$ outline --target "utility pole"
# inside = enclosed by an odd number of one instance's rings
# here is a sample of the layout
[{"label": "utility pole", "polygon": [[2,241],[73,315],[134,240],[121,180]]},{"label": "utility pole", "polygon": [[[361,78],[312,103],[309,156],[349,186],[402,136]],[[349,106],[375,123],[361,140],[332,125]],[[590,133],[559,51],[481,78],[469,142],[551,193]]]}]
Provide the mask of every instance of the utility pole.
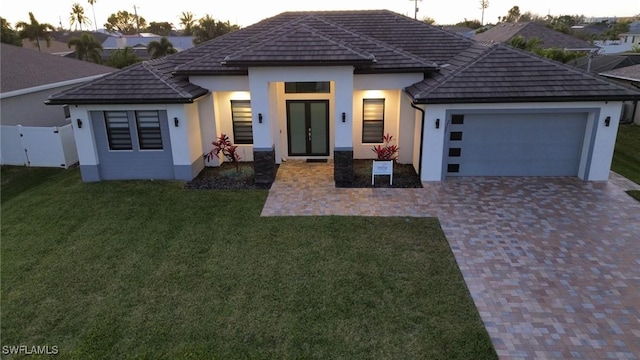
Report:
[{"label": "utility pole", "polygon": [[417,14],[419,10],[418,5],[418,1],[423,1],[421,0],[410,0],[408,1],[413,1],[414,3],[415,10],[414,13],[414,19],[418,20],[417,19]]},{"label": "utility pole", "polygon": [[139,35],[140,33],[140,29],[139,18],[137,14],[137,8],[135,4],[134,7],[134,11],[136,23],[137,34]]}]

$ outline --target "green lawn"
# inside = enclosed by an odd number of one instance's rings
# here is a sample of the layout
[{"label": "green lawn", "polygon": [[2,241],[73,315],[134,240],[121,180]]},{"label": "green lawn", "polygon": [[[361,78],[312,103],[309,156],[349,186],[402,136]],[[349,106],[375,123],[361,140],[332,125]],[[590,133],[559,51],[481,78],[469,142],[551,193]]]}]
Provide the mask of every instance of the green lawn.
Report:
[{"label": "green lawn", "polygon": [[[259,218],[267,191],[184,191],[180,182],[111,182],[82,184],[77,169],[25,175],[21,170],[2,170],[1,276],[1,345],[58,346],[60,359],[124,358],[173,359],[183,358],[228,359],[240,358],[399,359],[496,359],[496,355],[436,219],[425,218],[305,217]],[[17,180],[30,177],[31,187]],[[31,178],[45,176],[46,182]]]},{"label": "green lawn", "polygon": [[[612,170],[637,183],[640,184],[640,126],[629,124],[619,126],[614,155],[612,163]],[[640,191],[636,190],[628,191],[629,195],[640,201]]]}]

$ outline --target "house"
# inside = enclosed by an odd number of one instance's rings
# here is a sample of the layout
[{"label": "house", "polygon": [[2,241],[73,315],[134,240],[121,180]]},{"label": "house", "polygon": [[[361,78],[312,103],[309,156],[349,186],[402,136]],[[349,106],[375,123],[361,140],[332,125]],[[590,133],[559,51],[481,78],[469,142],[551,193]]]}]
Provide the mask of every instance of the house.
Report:
[{"label": "house", "polygon": [[[5,126],[46,127],[61,127],[70,124],[68,110],[62,106],[45,106],[44,101],[51,95],[78,85],[99,78],[118,69],[63,57],[38,51],[1,43],[0,48],[1,73],[0,80],[0,118],[4,131],[10,131]],[[9,156],[7,152],[15,149],[8,150],[7,134],[3,134],[2,159],[6,160]]]},{"label": "house", "polygon": [[228,134],[245,161],[253,161],[256,182],[273,182],[276,165],[287,159],[332,159],[337,186],[353,180],[353,160],[373,157],[372,146],[380,144],[385,133],[393,134],[400,148],[398,162],[413,165],[423,181],[440,181],[452,176],[570,176],[591,181],[607,181],[623,101],[640,99],[640,91],[503,44],[487,45],[387,10],[357,11],[287,12],[173,55],[137,64],[84,85],[50,96],[48,104],[69,104],[75,131],[83,181],[119,179],[192,179],[206,166],[218,166],[218,162],[206,162],[202,155],[211,149],[211,143],[220,133]]},{"label": "house", "polygon": [[[599,75],[639,88],[640,88],[640,62],[638,64],[617,68],[599,73]],[[636,124],[640,125],[640,107],[637,100],[635,101],[628,101],[624,103],[621,121],[628,122],[633,122]]]},{"label": "house", "polygon": [[527,40],[537,37],[540,41],[540,46],[545,49],[550,48],[557,48],[569,51],[594,51],[599,49],[598,46],[593,45],[587,41],[575,37],[549,28],[542,24],[534,22],[520,22],[516,23],[500,23],[485,31],[480,33],[476,33],[473,38],[478,41],[501,43],[509,43],[515,36],[520,36]]},{"label": "house", "polygon": [[[102,44],[103,48],[102,58],[106,60],[116,51],[129,46],[138,58],[145,60],[151,59],[147,49],[148,44],[153,41],[160,41],[163,36],[147,33],[142,34],[109,36]],[[193,36],[166,36],[167,40],[173,45],[174,49],[179,52],[193,47]]]},{"label": "house", "polygon": [[[40,51],[47,53],[62,56],[66,56],[70,54],[75,57],[74,51],[73,47],[68,47],[68,41],[74,38],[78,38],[82,36],[82,34],[87,33],[94,37],[100,43],[104,42],[109,36],[103,33],[90,31],[53,31],[49,33],[51,39],[48,47],[45,39],[40,39]],[[34,41],[31,41],[27,39],[23,39],[22,43],[24,48],[38,50],[38,48]]]},{"label": "house", "polygon": [[640,64],[640,53],[621,53],[619,54],[599,54],[592,56],[586,56],[579,58],[574,61],[568,63],[577,67],[577,68],[595,73],[600,73],[633,65]]},{"label": "house", "polygon": [[631,47],[631,48],[636,47],[640,47],[640,21],[630,24],[629,28],[630,28],[629,32],[624,33],[620,34],[620,39],[622,43]]}]

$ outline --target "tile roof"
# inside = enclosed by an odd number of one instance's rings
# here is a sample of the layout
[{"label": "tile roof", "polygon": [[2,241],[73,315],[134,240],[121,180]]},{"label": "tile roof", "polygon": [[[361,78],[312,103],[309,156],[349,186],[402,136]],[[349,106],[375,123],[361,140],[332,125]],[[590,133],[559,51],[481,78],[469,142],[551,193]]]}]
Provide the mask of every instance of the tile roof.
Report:
[{"label": "tile roof", "polygon": [[640,92],[629,87],[613,83],[586,72],[505,45],[497,44],[490,46],[478,44],[454,58],[449,66],[444,66],[441,72],[405,89],[417,103],[433,104],[450,103],[486,103],[519,102],[563,101],[629,100],[640,99]]},{"label": "tile roof", "polygon": [[475,34],[473,39],[480,41],[489,41],[499,43],[506,43],[516,36],[521,36],[528,40],[534,38],[540,39],[540,45],[544,48],[556,48],[572,50],[599,49],[599,47],[588,42],[567,34],[551,29],[541,24],[533,22],[522,22],[520,23],[500,23],[484,32]]},{"label": "tile roof", "polygon": [[589,57],[587,56],[580,58],[573,62],[571,64],[583,70],[590,68],[590,71],[594,73],[599,73],[623,67],[640,64],[640,53],[619,53],[621,54],[609,55],[597,55],[591,59],[591,63],[589,66]]},{"label": "tile roof", "polygon": [[640,82],[640,64],[619,68],[612,70],[600,73],[600,75],[607,77],[638,82]]},{"label": "tile roof", "polygon": [[87,104],[110,103],[126,104],[143,103],[190,103],[195,99],[208,93],[209,91],[189,82],[185,76],[174,76],[172,72],[176,65],[166,58],[160,59],[142,62],[123,69],[118,72],[105,76],[90,83],[81,85],[60,93],[50,96],[46,103],[51,104]]},{"label": "tile roof", "polygon": [[1,73],[0,80],[0,90],[2,93],[77,79],[114,72],[118,69],[83,61],[67,58],[38,51],[1,43],[0,48]]},{"label": "tile roof", "polygon": [[182,52],[159,59],[138,64],[92,83],[51,97],[51,103],[153,103],[190,102],[208,91],[188,82],[188,75],[247,75],[249,66],[298,65],[322,65],[353,64],[355,73],[383,73],[406,72],[431,74],[430,78],[406,90],[420,101],[455,101],[460,102],[526,99],[589,99],[601,95],[606,98],[630,95],[620,86],[594,76],[589,76],[567,66],[504,46],[488,47],[465,37],[386,10],[357,11],[286,12],[240,30],[221,36]]}]

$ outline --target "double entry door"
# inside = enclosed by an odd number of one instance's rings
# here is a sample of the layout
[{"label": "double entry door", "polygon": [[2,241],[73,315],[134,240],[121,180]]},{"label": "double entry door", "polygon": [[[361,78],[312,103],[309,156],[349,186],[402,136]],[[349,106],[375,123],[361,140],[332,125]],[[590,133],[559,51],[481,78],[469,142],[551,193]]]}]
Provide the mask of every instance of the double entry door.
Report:
[{"label": "double entry door", "polygon": [[287,116],[288,152],[290,156],[329,156],[329,100],[286,100]]}]

